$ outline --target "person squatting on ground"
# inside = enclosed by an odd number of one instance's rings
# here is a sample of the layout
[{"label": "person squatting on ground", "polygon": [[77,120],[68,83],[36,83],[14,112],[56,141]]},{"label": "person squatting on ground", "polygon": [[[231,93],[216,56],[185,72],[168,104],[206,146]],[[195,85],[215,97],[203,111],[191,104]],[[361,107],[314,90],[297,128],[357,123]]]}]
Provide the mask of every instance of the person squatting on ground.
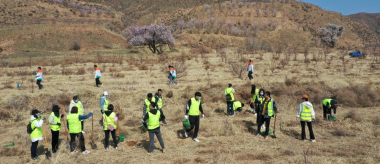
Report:
[{"label": "person squatting on ground", "polygon": [[42,89],[43,87],[43,85],[41,83],[43,79],[43,73],[41,67],[38,67],[38,69],[35,76],[36,82],[37,86],[38,84],[39,89]]},{"label": "person squatting on ground", "polygon": [[[83,105],[79,99],[79,95],[78,97],[77,95],[73,97],[73,101],[72,99],[69,106],[69,114],[71,114],[71,111],[72,107],[77,107],[78,109],[78,114],[83,116],[85,112]],[[83,134],[84,132],[84,124],[83,120],[81,120],[82,132]]]},{"label": "person squatting on ground", "polygon": [[[323,116],[324,120],[329,119],[332,114],[331,108],[332,109],[334,109],[334,114],[336,114],[337,102],[336,100],[332,99],[325,99],[325,101],[324,99],[322,103],[323,107]],[[328,118],[327,119],[327,114],[329,114]]]},{"label": "person squatting on ground", "polygon": [[108,150],[109,150],[109,135],[110,131],[113,139],[115,149],[118,149],[118,142],[116,138],[116,129],[118,128],[117,126],[118,114],[117,116],[115,112],[113,112],[114,107],[111,103],[110,105],[109,103],[108,110],[104,112],[103,117],[103,126],[105,134],[105,149]]},{"label": "person squatting on ground", "polygon": [[52,143],[52,152],[55,153],[57,151],[58,147],[59,136],[59,132],[61,128],[61,118],[65,117],[64,116],[63,113],[61,116],[60,111],[60,107],[57,105],[53,105],[52,110],[52,112],[49,117],[50,129],[51,127],[52,140],[51,145]]},{"label": "person squatting on ground", "polygon": [[248,75],[249,79],[252,80],[253,78],[253,74],[252,76],[254,69],[253,64],[251,60],[249,60],[248,69],[247,67]]},{"label": "person squatting on ground", "polygon": [[93,73],[95,73],[95,77],[96,87],[98,87],[98,85],[104,86],[103,85],[100,81],[101,76],[101,72],[99,68],[98,69],[97,65],[94,65],[95,72]]},{"label": "person squatting on ground", "polygon": [[78,114],[78,109],[77,107],[73,107],[71,110],[71,115],[70,113],[67,117],[67,127],[69,131],[71,140],[70,144],[70,148],[71,154],[73,154],[77,153],[77,150],[75,150],[75,138],[78,137],[80,142],[80,146],[81,148],[82,154],[88,154],[91,152],[85,149],[85,140],[82,132],[81,131],[82,127],[81,120],[84,120],[89,118],[93,113],[92,111],[86,115],[84,116]]},{"label": "person squatting on ground", "polygon": [[265,132],[264,139],[267,139],[268,138],[270,122],[271,117],[275,116],[278,113],[276,104],[274,100],[269,96],[271,96],[269,91],[266,91],[264,95],[265,96],[265,100],[264,101],[260,106],[260,110],[258,115],[256,116],[261,117],[258,126],[258,130],[256,135],[255,136],[255,137],[259,135],[261,130],[261,126],[265,121],[265,125],[266,127]]},{"label": "person squatting on ground", "polygon": [[176,76],[176,71],[173,66],[169,65],[168,68],[169,66],[169,81],[168,85],[171,85],[172,80],[173,82],[174,83],[177,85],[179,83],[175,80]]},{"label": "person squatting on ground", "polygon": [[312,105],[309,101],[308,99],[308,95],[304,95],[300,98],[302,99],[302,103],[299,106],[298,112],[297,115],[297,120],[300,120],[301,124],[302,132],[301,134],[302,136],[301,140],[306,140],[305,128],[305,124],[306,122],[309,130],[309,132],[311,141],[314,142],[316,141],[315,138],[312,128],[312,121],[315,122],[315,115],[314,110]]},{"label": "person squatting on ground", "polygon": [[[156,101],[156,105],[157,109],[161,110],[162,111],[163,106],[162,91],[163,90],[159,89],[158,90],[154,97]],[[161,119],[159,120],[163,122],[165,126],[168,125],[166,121],[164,120],[166,119]]]},{"label": "person squatting on ground", "polygon": [[234,99],[235,101],[234,94],[235,90],[232,88],[232,84],[230,83],[229,83],[227,88],[225,89],[225,93],[224,93],[226,98],[227,106],[227,115],[229,116],[233,116],[234,114],[233,105]]},{"label": "person squatting on ground", "polygon": [[153,152],[155,147],[154,144],[154,136],[155,134],[161,146],[163,154],[165,151],[165,147],[163,139],[161,133],[160,129],[160,125],[159,120],[162,119],[160,118],[165,119],[165,117],[161,110],[155,108],[156,104],[153,102],[149,104],[149,106],[150,110],[147,112],[142,120],[143,125],[148,129],[150,142],[150,147],[148,153],[148,154]]},{"label": "person squatting on ground", "polygon": [[101,111],[102,115],[105,111],[109,110],[108,109],[109,102],[108,97],[108,92],[106,91],[104,91],[103,95],[100,99],[100,103]]},{"label": "person squatting on ground", "polygon": [[186,128],[184,133],[186,138],[188,137],[188,132],[195,128],[193,135],[193,140],[197,142],[199,142],[199,140],[197,138],[198,133],[199,129],[199,124],[200,120],[199,115],[199,111],[200,113],[201,111],[203,119],[205,116],[202,108],[201,99],[201,94],[200,92],[196,92],[195,95],[196,96],[192,98],[188,101],[186,110],[185,119],[189,119],[189,120],[191,127],[191,128],[186,130]]},{"label": "person squatting on ground", "polygon": [[31,156],[32,160],[34,160],[38,159],[37,152],[38,141],[41,140],[43,140],[43,135],[42,131],[43,121],[47,118],[41,119],[41,117],[40,113],[37,109],[33,109],[31,113],[31,126],[32,132],[30,133],[31,143],[32,141],[31,150]]},{"label": "person squatting on ground", "polygon": [[244,107],[244,103],[242,103],[239,101],[235,101],[233,104],[233,110],[236,111],[236,110],[240,112],[241,112],[243,107]]}]

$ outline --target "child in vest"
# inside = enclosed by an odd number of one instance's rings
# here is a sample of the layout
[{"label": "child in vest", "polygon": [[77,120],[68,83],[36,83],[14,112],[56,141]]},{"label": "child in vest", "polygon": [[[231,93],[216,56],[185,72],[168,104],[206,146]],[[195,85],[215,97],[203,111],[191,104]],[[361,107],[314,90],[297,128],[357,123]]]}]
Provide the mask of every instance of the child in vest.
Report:
[{"label": "child in vest", "polygon": [[39,140],[43,140],[43,135],[42,131],[43,121],[47,118],[41,119],[40,113],[37,109],[33,109],[31,115],[32,113],[31,120],[31,125],[32,133],[30,134],[31,142],[32,142],[31,149],[31,156],[32,160],[36,160],[39,159],[37,155],[37,150],[38,142]]},{"label": "child in vest", "polygon": [[152,153],[154,149],[154,134],[157,137],[161,146],[163,154],[165,151],[164,152],[165,147],[164,144],[160,130],[160,125],[159,120],[162,119],[160,118],[165,119],[165,117],[161,111],[156,109],[155,107],[156,105],[155,103],[151,103],[149,107],[151,111],[147,112],[142,121],[143,125],[148,129],[150,142],[150,148],[148,154]]},{"label": "child in vest", "polygon": [[61,128],[61,118],[65,117],[64,116],[63,113],[61,116],[60,111],[60,107],[57,105],[53,105],[52,112],[49,117],[49,121],[51,129],[52,136],[52,140],[51,145],[52,143],[52,150],[54,154],[57,151],[58,147],[59,136],[59,132]]},{"label": "child in vest", "polygon": [[107,151],[109,148],[109,135],[110,131],[113,139],[114,145],[115,150],[116,149],[118,149],[116,137],[115,133],[117,128],[118,128],[116,124],[118,119],[118,116],[113,112],[114,106],[111,104],[109,104],[108,109],[108,111],[105,111],[103,115],[103,126],[105,134],[105,147]]},{"label": "child in vest", "polygon": [[78,109],[77,107],[73,107],[71,110],[71,115],[70,113],[67,117],[67,127],[69,131],[71,139],[70,145],[71,144],[70,148],[71,150],[71,154],[73,154],[77,153],[77,150],[75,150],[75,138],[77,137],[79,138],[82,154],[88,154],[91,152],[87,150],[86,151],[84,138],[82,133],[81,120],[84,120],[89,118],[93,113],[92,111],[86,115],[84,116],[78,114]]}]

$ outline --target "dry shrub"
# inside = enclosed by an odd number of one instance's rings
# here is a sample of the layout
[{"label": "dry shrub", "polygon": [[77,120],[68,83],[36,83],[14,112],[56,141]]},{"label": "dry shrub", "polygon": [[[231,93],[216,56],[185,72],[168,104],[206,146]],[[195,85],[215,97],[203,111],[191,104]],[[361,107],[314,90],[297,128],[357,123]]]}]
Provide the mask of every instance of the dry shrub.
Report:
[{"label": "dry shrub", "polygon": [[282,152],[282,155],[287,156],[294,156],[295,154],[293,150],[286,150]]},{"label": "dry shrub", "polygon": [[290,72],[293,73],[299,73],[301,72],[297,69],[294,69]]},{"label": "dry shrub", "polygon": [[144,65],[146,64],[142,64],[138,66],[139,70],[148,70],[148,66]]},{"label": "dry shrub", "polygon": [[127,126],[132,127],[141,125],[141,122],[138,120],[134,120],[128,119],[124,124],[124,126]]},{"label": "dry shrub", "polygon": [[380,125],[380,117],[379,116],[375,118],[374,117],[373,124],[376,125]]},{"label": "dry shrub", "polygon": [[86,72],[84,67],[82,67],[78,69],[76,74],[79,75],[84,75]]},{"label": "dry shrub", "polygon": [[118,73],[113,76],[119,78],[124,78],[125,76],[125,74],[123,73]]},{"label": "dry shrub", "polygon": [[346,106],[358,106],[357,101],[356,103],[357,95],[351,90],[343,89],[339,89],[336,93],[336,98],[338,102],[339,103]]},{"label": "dry shrub", "polygon": [[251,160],[259,160],[266,161],[271,159],[272,158],[271,155],[267,154],[268,153],[260,152],[262,153],[253,154],[250,159]]},{"label": "dry shrub", "polygon": [[285,81],[285,85],[288,86],[297,85],[297,79],[298,81],[297,77],[293,77],[291,78],[286,78]]},{"label": "dry shrub", "polygon": [[31,106],[29,103],[30,103],[31,99],[29,96],[25,95],[18,95],[20,96],[16,96],[11,99],[14,100],[18,100],[16,101],[8,101],[7,100],[8,104],[5,104],[5,108],[8,109],[25,110],[31,110],[32,107]]},{"label": "dry shrub", "polygon": [[252,93],[251,95],[250,90],[246,89],[243,89],[239,91],[239,94],[243,101],[244,100],[248,100],[252,98]]},{"label": "dry shrub", "polygon": [[115,72],[119,72],[119,70],[115,67],[111,67],[110,69],[109,67],[109,72],[114,73]]},{"label": "dry shrub", "polygon": [[198,157],[194,159],[194,162],[197,163],[205,163],[207,162],[203,159],[199,157]]},{"label": "dry shrub", "polygon": [[173,96],[173,92],[171,91],[169,91],[166,95],[167,98],[172,98]]},{"label": "dry shrub", "polygon": [[75,72],[73,70],[64,66],[62,69],[61,73],[63,74],[61,75],[71,75]]},{"label": "dry shrub", "polygon": [[4,156],[20,156],[24,155],[27,150],[28,149],[24,146],[20,144],[17,145],[13,147],[3,148],[0,152],[1,155]]},{"label": "dry shrub", "polygon": [[338,127],[333,131],[331,133],[332,135],[339,136],[344,136],[353,137],[356,135],[346,129],[342,127]]},{"label": "dry shrub", "polygon": [[200,47],[191,49],[190,52],[190,53],[197,54],[201,54],[210,53],[211,51],[211,49],[207,47],[203,46]]},{"label": "dry shrub", "polygon": [[66,93],[62,93],[58,95],[58,100],[56,101],[60,104],[64,105],[64,106],[70,103],[71,99],[71,97]]},{"label": "dry shrub", "polygon": [[354,110],[352,110],[348,113],[347,113],[345,117],[344,118],[344,119],[348,119],[348,118],[352,120],[353,121],[357,122],[361,122],[362,120],[358,113]]},{"label": "dry shrub", "polygon": [[8,110],[0,109],[0,120],[6,120],[11,119],[12,114],[10,110],[6,111]]},{"label": "dry shrub", "polygon": [[226,123],[223,130],[224,130],[223,135],[226,136],[233,136],[235,134],[234,130],[232,126],[232,122],[228,120],[226,120]]}]

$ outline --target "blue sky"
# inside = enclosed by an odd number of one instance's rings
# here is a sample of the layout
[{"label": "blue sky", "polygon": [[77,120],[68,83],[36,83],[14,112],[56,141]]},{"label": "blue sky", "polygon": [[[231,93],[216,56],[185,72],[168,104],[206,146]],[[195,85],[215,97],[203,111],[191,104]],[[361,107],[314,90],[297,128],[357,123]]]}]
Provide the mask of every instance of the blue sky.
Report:
[{"label": "blue sky", "polygon": [[325,10],[333,11],[341,13],[344,15],[348,15],[357,13],[361,12],[372,13],[380,13],[380,0],[297,0],[303,2],[307,2],[316,5]]}]

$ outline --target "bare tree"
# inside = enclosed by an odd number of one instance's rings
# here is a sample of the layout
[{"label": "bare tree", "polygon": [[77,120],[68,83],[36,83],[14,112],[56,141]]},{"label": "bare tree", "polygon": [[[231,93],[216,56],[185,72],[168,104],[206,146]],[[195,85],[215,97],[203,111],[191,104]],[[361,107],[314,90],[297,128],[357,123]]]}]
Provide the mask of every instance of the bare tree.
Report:
[{"label": "bare tree", "polygon": [[246,65],[241,63],[242,62],[231,62],[229,63],[231,67],[230,68],[231,72],[236,75],[239,77],[237,78],[243,79],[243,73],[244,75],[246,71],[247,73],[247,67]]},{"label": "bare tree", "polygon": [[324,56],[325,60],[326,63],[327,61],[327,55],[331,53],[331,50],[329,46],[324,46],[323,51]]},{"label": "bare tree", "polygon": [[307,46],[305,46],[303,50],[304,58],[304,60],[305,64],[307,60],[308,62],[308,58],[307,58],[309,54],[309,47]]}]

